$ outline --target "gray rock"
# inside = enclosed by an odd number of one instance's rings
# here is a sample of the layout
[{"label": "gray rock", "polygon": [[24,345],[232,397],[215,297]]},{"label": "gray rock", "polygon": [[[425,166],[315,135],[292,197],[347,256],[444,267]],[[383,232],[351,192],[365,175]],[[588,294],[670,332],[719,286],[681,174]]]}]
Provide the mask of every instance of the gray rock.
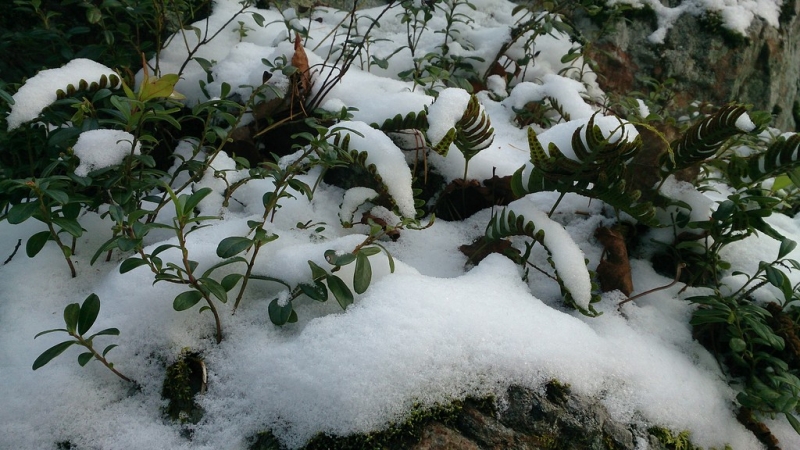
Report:
[{"label": "gray rock", "polygon": [[646,37],[655,30],[652,14],[641,12],[615,23],[611,33],[600,35],[600,25],[576,8],[573,20],[577,27],[593,44],[590,48],[590,55],[598,64],[599,83],[606,92],[624,93],[645,88],[634,76],[643,75],[660,80],[675,78],[676,105],[684,106],[696,100],[709,102],[719,105],[732,101],[753,104],[756,109],[770,111],[775,115],[775,127],[786,130],[796,129],[798,125],[792,111],[797,108],[800,85],[800,42],[796,38],[800,33],[800,0],[786,0],[780,19],[780,30],[756,18],[748,30],[747,37],[742,37],[715,24],[714,20],[685,14],[680,17],[674,27],[668,31],[664,44],[651,44]]}]

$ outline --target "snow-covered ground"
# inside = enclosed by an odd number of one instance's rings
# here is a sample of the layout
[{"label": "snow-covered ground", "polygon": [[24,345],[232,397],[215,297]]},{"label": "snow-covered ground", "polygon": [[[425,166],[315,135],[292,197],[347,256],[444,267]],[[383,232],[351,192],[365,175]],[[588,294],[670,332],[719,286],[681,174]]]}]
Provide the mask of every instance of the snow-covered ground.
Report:
[{"label": "snow-covered ground", "polygon": [[[434,405],[471,395],[502,394],[510,384],[539,387],[552,378],[571,385],[575,392],[600,398],[615,419],[689,431],[695,445],[755,449],[761,445],[734,417],[735,395],[713,356],[693,340],[688,322],[693,307],[683,299],[702,291],[677,285],[616,308],[624,296],[614,291],[593,306],[603,314],[592,319],[564,306],[557,283],[533,270],[525,283],[520,268],[503,256],[492,255],[470,270],[458,247],[483,235],[492,213],[488,208],[461,222],[438,221],[424,230],[403,230],[398,242],[382,242],[397,262],[393,275],[383,254],[372,255],[373,285],[344,312],[335,301],[320,303],[302,298],[293,301],[300,321],[278,328],[269,321],[267,306],[280,290],[277,284],[253,282],[238,311],[231,316],[230,304],[221,306],[225,340],[216,345],[209,313],[174,312],[171,301],[185,288],[167,283],[153,284],[153,275],[145,266],[120,275],[119,263],[129,255],[115,252],[111,262],[88,263],[96,249],[111,236],[111,223],[90,212],[79,218],[86,232],[79,240],[74,261],[79,275],[72,279],[59,249],[50,241],[35,259],[24,256],[25,240],[46,227],[31,220],[21,225],[0,224],[0,259],[5,260],[20,239],[23,247],[0,271],[0,449],[51,449],[55,442],[68,441],[83,449],[245,449],[246,438],[269,428],[288,446],[299,447],[316,433],[346,434],[376,430],[403,418],[413,404]],[[583,123],[596,110],[581,98],[602,95],[590,74],[580,82],[558,75],[570,65],[560,59],[574,44],[558,33],[536,39],[537,57],[505,100],[484,90],[478,97],[496,129],[493,144],[470,161],[469,176],[479,179],[509,175],[530,161],[525,131],[515,125],[513,107],[549,96],[557,99],[576,123]],[[411,208],[403,156],[389,139],[365,125],[410,112],[419,112],[434,101],[419,88],[393,78],[412,63],[408,50],[393,55],[388,67],[354,67],[328,95],[323,106],[336,111],[343,106],[358,108],[349,127],[365,136],[352,135],[351,147],[370,151],[403,215]],[[245,13],[195,55],[214,62],[209,92],[215,96],[226,82],[245,98],[262,79],[262,60],[293,54],[284,20],[309,28],[310,37],[304,44],[312,67],[322,62],[331,45],[325,38],[345,13],[321,7],[310,20],[263,10],[264,28]],[[363,241],[366,228],[339,226],[344,190],[322,183],[310,201],[300,194],[282,204],[268,230],[281,236],[261,249],[255,271],[293,283],[309,280],[308,260],[325,267],[324,252],[329,249],[349,251]],[[97,337],[98,346],[120,344],[108,355],[115,367],[142,385],[137,393],[96,361],[80,368],[73,348],[34,373],[30,366],[40,353],[64,338],[54,333],[32,340],[39,331],[63,326],[62,311],[67,304],[81,301],[95,292],[103,303],[95,328],[119,327],[120,337]],[[599,264],[602,248],[593,236],[596,227],[610,225],[617,219],[598,201],[567,194],[552,217],[549,247],[561,258],[559,275],[577,277]],[[215,251],[222,238],[247,235],[247,222],[263,215],[262,196],[272,182],[255,180],[236,191],[231,209],[221,207],[222,181],[208,175],[196,188],[207,186],[216,191],[199,205],[204,215],[221,215],[221,220],[188,236],[189,254],[205,268],[219,261]],[[198,399],[206,413],[187,441],[180,426],[163,419],[161,391],[166,367],[185,347],[203,353],[208,369],[208,391]],[[460,34],[450,51],[491,61],[516,21],[506,0],[475,0],[476,11],[465,9],[473,23],[459,25]],[[74,72],[54,72],[34,95],[20,91],[11,127],[34,119],[54,98],[53,91],[76,81]],[[732,244],[724,256],[737,268],[751,270],[759,260],[773,261],[780,243],[763,235]],[[369,54],[384,59],[406,40],[406,28],[394,9],[383,15]],[[646,247],[631,260],[635,294],[671,282],[653,270]],[[102,141],[86,139],[76,149],[87,171],[118,162],[117,156],[92,155],[107,150]],[[204,98],[197,81],[207,79],[199,65],[190,62],[176,88],[190,104]],[[429,162],[450,181],[464,175],[464,157],[454,147],[445,157],[430,153]],[[543,216],[557,200],[558,193],[538,193],[519,200],[513,209]],[[163,73],[176,72],[188,55],[182,39],[174,39],[159,64]],[[723,196],[706,197],[691,188],[668,185],[701,214]],[[219,0],[208,23],[213,34],[240,6],[233,0]],[[800,438],[782,418],[768,423],[785,448],[800,448]],[[439,121],[460,116],[464,101],[457,94],[431,108]],[[800,241],[800,220],[776,214],[767,221],[788,237]],[[572,122],[541,135],[539,141],[560,142],[577,127]],[[160,229],[148,235],[147,251],[178,240]],[[420,41],[420,54],[436,49],[443,37],[428,30]],[[530,259],[539,267],[548,268],[546,252],[538,245]],[[220,154],[213,164],[216,170],[235,170],[233,160]],[[309,221],[326,224],[320,234],[296,226]],[[87,77],[108,72],[86,62]],[[431,30],[445,27],[441,13],[430,22]],[[328,71],[317,65],[315,90]],[[491,89],[502,94],[505,86],[496,79]],[[171,222],[171,208],[165,208],[160,220]],[[177,260],[178,252],[161,254],[165,260]],[[238,33],[240,19],[248,29],[245,37]],[[313,184],[317,172],[299,177]],[[753,10],[746,1],[729,6]],[[380,8],[359,13],[378,17]],[[125,140],[114,133],[111,146]],[[567,233],[577,248],[564,244]],[[280,86],[280,73],[269,81]],[[800,249],[788,256],[800,260]]]}]

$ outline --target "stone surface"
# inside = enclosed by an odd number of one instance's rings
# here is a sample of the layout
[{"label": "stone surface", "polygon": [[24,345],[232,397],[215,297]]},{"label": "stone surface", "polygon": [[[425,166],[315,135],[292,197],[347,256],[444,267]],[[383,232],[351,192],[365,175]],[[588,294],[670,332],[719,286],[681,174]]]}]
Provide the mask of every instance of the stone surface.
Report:
[{"label": "stone surface", "polygon": [[492,450],[532,450],[536,449],[581,450],[587,449],[600,450],[634,450],[637,442],[647,442],[653,450],[668,448],[642,426],[618,422],[612,419],[600,402],[595,399],[571,393],[569,388],[552,381],[541,391],[518,387],[511,387],[501,402],[503,407],[493,411],[467,401],[455,419],[444,424],[440,422],[430,422],[423,427],[420,441],[410,449],[415,450],[471,449]]},{"label": "stone surface", "polygon": [[610,33],[600,33],[601,24],[576,9],[573,18],[575,25],[592,44],[588,49],[589,56],[598,64],[599,83],[605,91],[624,94],[632,90],[643,90],[645,87],[636,76],[648,76],[662,81],[668,78],[675,79],[676,105],[684,106],[695,100],[710,102],[719,105],[732,101],[753,104],[757,110],[771,111],[775,117],[774,126],[786,130],[795,130],[798,125],[792,112],[800,98],[800,41],[796,38],[800,33],[800,0],[786,0],[780,19],[780,28],[776,29],[760,19],[755,19],[748,30],[748,36],[742,37],[713,23],[713,19],[683,14],[668,32],[664,44],[652,44],[646,38],[655,30],[652,13],[640,12],[617,21]]}]

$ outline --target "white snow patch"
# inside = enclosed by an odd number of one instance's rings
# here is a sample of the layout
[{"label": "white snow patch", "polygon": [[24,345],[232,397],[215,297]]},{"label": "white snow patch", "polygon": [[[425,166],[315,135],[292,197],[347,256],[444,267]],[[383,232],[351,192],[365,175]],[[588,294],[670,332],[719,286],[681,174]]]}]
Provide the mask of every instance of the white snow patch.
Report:
[{"label": "white snow patch", "polygon": [[13,97],[15,103],[11,107],[11,111],[7,117],[8,131],[14,130],[24,123],[35,119],[48,106],[57,100],[57,89],[66,90],[69,83],[77,88],[82,79],[88,83],[99,82],[102,76],[109,77],[116,74],[113,70],[99,63],[88,59],[80,58],[71,61],[60,68],[42,70],[26,82]]},{"label": "white snow patch", "polygon": [[76,143],[73,148],[73,152],[80,160],[80,164],[75,170],[75,174],[79,176],[87,176],[90,172],[122,163],[125,157],[132,154],[137,155],[141,153],[141,144],[137,141],[135,149],[133,146],[134,136],[130,133],[120,130],[98,129],[84,132],[80,134]]},{"label": "white snow patch", "polygon": [[439,144],[445,136],[456,124],[462,118],[470,100],[470,95],[466,90],[459,88],[448,88],[441,91],[435,102],[428,108],[428,116],[429,128],[427,132],[428,137],[434,147]]}]

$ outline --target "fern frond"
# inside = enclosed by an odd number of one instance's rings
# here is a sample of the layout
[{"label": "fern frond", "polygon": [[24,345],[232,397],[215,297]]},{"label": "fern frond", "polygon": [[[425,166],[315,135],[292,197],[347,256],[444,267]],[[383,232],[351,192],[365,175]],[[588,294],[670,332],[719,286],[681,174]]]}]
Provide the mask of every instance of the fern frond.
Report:
[{"label": "fern frond", "polygon": [[394,132],[403,130],[414,129],[424,131],[428,129],[427,113],[423,110],[418,113],[411,112],[405,116],[398,114],[391,119],[387,119],[380,125],[372,122],[371,127],[378,129],[385,132]]},{"label": "fern frond", "polygon": [[730,104],[723,107],[712,115],[698,122],[687,130],[682,137],[671,143],[671,151],[661,156],[659,163],[664,177],[676,171],[687,168],[716,154],[726,140],[734,136],[747,133],[735,125],[738,119],[747,113],[745,106],[740,104]]},{"label": "fern frond", "polygon": [[79,91],[97,91],[107,87],[112,89],[118,87],[122,81],[116,74],[110,74],[110,77],[103,74],[98,81],[93,81],[90,83],[83,79],[80,80],[77,87],[71,84],[66,85],[66,90],[58,89],[56,92],[57,99],[60,100],[72,96]]},{"label": "fern frond", "polygon": [[800,134],[793,134],[788,138],[780,137],[774,142],[762,153],[745,158],[737,158],[730,161],[727,171],[733,187],[740,188],[789,171],[800,166]]},{"label": "fern frond", "polygon": [[[636,190],[629,190],[624,180],[624,175],[626,164],[640,148],[642,143],[639,136],[631,140],[624,139],[623,133],[614,143],[610,142],[611,137],[606,138],[601,128],[595,124],[595,115],[590,118],[585,126],[580,126],[574,131],[571,141],[572,149],[578,160],[567,158],[555,144],[550,143],[546,153],[532,128],[528,128],[528,137],[532,166],[520,168],[512,177],[511,186],[516,197],[535,192],[548,191],[571,192],[601,200],[618,209],[624,211],[643,223],[653,223],[656,209],[649,203],[638,203],[641,193]],[[610,136],[617,136],[618,130],[612,130]],[[621,121],[619,127],[624,127],[625,123]]]},{"label": "fern frond", "polygon": [[[505,208],[499,214],[495,213],[490,220],[485,232],[486,239],[493,241],[515,236],[526,236],[539,243],[543,246],[549,255],[548,262],[556,272],[556,278],[561,290],[562,295],[566,304],[589,316],[596,316],[600,314],[593,308],[592,304],[600,300],[599,295],[590,292],[591,274],[587,267],[582,277],[575,278],[574,259],[581,259],[585,267],[586,262],[577,246],[564,229],[547,217],[543,212],[531,211],[535,219],[531,220],[520,214],[516,214],[511,208]],[[557,249],[561,253],[560,258],[556,259],[553,253]],[[547,234],[543,228],[548,228],[552,236]],[[574,293],[576,289],[583,294]],[[569,281],[565,272],[570,274]],[[563,255],[568,253],[570,258]]]},{"label": "fern frond", "polygon": [[490,146],[494,138],[494,132],[489,117],[474,94],[470,98],[462,116],[437,144],[432,147],[435,152],[443,156],[447,155],[450,145],[454,144],[464,156],[467,162],[481,151]]}]

